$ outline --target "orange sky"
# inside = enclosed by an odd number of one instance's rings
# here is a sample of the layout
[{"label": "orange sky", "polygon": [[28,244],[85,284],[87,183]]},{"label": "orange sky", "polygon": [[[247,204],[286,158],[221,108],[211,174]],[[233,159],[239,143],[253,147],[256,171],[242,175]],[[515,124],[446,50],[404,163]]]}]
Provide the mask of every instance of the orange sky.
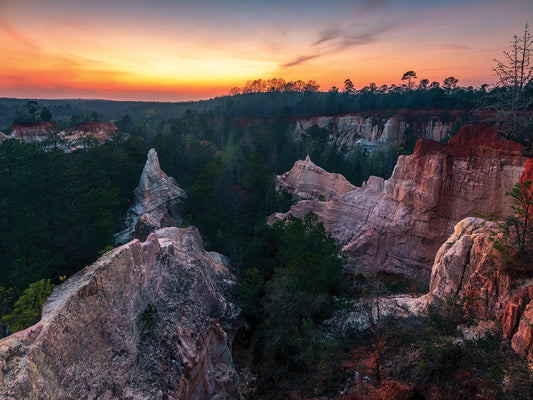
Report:
[{"label": "orange sky", "polygon": [[317,80],[325,91],[333,85],[341,87],[344,80],[349,77],[358,89],[372,82],[379,84],[399,84],[402,73],[414,69],[420,78],[441,81],[452,74],[464,86],[495,82],[491,70],[494,58],[500,58],[515,32],[519,34],[528,18],[533,24],[533,0],[490,1],[450,1],[336,0],[326,1],[234,0],[198,0],[193,3],[170,0],[45,0],[0,0],[0,53],[3,57],[0,67],[0,97],[49,98],[96,98],[130,100],[160,100],[165,101],[194,100],[227,93],[232,86],[243,86],[248,79],[280,77],[290,80]]}]

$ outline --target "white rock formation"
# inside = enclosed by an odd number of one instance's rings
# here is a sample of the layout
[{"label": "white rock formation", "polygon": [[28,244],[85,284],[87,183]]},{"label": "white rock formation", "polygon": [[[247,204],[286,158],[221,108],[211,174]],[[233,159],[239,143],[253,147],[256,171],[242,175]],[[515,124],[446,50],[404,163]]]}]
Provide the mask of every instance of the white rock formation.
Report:
[{"label": "white rock formation", "polygon": [[139,183],[134,192],[134,204],[128,212],[126,219],[126,228],[116,236],[117,243],[124,243],[134,238],[145,239],[150,232],[160,227],[177,226],[181,225],[181,217],[176,207],[185,196],[185,193],[178,185],[174,178],[170,177],[161,169],[155,149],[150,149]]}]

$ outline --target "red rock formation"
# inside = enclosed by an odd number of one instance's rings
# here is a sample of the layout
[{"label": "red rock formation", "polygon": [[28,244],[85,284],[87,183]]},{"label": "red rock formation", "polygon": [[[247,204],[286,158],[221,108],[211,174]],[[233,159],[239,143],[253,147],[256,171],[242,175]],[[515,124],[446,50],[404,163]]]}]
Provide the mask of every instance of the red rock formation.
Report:
[{"label": "red rock formation", "polygon": [[[485,214],[509,211],[511,199],[505,195],[519,179],[523,171],[526,160],[521,154],[521,146],[514,142],[502,139],[493,128],[483,125],[470,125],[462,128],[454,139],[447,144],[419,139],[413,155],[400,157],[391,177],[388,181],[372,176],[363,186],[343,195],[333,197],[329,202],[311,201],[302,201],[291,208],[290,213],[301,218],[310,211],[316,212],[326,228],[343,247],[343,251],[348,257],[346,271],[353,274],[362,273],[372,274],[382,271],[403,275],[421,281],[428,282],[434,255],[439,247],[453,231],[454,225],[473,211]],[[284,214],[273,214],[269,222],[283,218]]]},{"label": "red rock formation", "polygon": [[106,122],[98,121],[88,121],[78,126],[70,128],[66,131],[69,136],[73,139],[79,138],[83,135],[87,135],[96,139],[100,144],[111,139],[113,135],[117,132],[118,128],[114,124]]},{"label": "red rock formation", "polygon": [[[0,397],[7,400],[24,399],[76,399],[80,398],[107,399],[172,399],[177,400],[238,398],[236,373],[231,366],[230,340],[223,328],[235,323],[234,307],[222,297],[232,279],[225,265],[218,263],[222,259],[204,251],[198,231],[194,228],[164,228],[149,236],[146,242],[133,241],[106,254],[95,263],[76,274],[55,289],[43,308],[41,322],[0,341]],[[157,312],[155,322],[147,333],[144,329],[140,317],[149,303],[155,305]]]},{"label": "red rock formation", "polygon": [[498,321],[501,325],[504,337],[511,340],[511,345],[516,352],[532,360],[533,332],[531,325],[533,321],[533,281],[527,274],[517,273],[493,246],[492,236],[501,234],[496,224],[479,218],[468,218],[457,223],[454,234],[442,245],[437,254],[433,268],[429,294],[423,297],[421,301],[430,302],[435,298],[444,298],[455,295],[465,299],[464,310],[467,315],[478,320]]},{"label": "red rock formation", "polygon": [[46,137],[48,129],[54,129],[57,124],[52,122],[37,122],[33,123],[13,123],[12,128],[11,134],[7,137],[18,139],[26,143],[34,143],[42,141]]},{"label": "red rock formation", "polygon": [[527,163],[526,161],[525,169],[520,179],[520,182],[523,182],[528,180],[533,181],[533,158],[528,158]]}]

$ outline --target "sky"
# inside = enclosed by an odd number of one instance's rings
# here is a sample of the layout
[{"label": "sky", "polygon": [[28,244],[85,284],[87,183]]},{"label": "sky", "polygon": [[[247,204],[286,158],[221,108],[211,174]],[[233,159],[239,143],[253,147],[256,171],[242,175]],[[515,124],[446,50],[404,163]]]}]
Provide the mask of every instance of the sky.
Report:
[{"label": "sky", "polygon": [[419,78],[442,82],[448,76],[457,77],[460,86],[476,86],[497,83],[492,71],[495,58],[501,59],[514,34],[519,34],[528,20],[533,25],[533,0],[326,0],[217,0],[0,0],[0,97],[52,99],[57,98],[91,98],[121,100],[171,101],[196,100],[227,94],[232,87],[243,87],[247,80],[278,78],[289,80],[316,80],[324,91],[333,86],[341,87],[348,77],[358,89],[373,82],[379,85],[401,84],[403,72],[414,70]]}]

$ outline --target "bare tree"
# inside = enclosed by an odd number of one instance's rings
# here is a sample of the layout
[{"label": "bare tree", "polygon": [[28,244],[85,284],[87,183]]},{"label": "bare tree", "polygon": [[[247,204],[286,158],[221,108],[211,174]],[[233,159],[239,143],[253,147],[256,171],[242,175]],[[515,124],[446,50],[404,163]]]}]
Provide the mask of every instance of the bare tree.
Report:
[{"label": "bare tree", "polygon": [[524,96],[524,89],[531,80],[533,73],[533,65],[530,61],[530,54],[533,47],[533,41],[528,26],[527,22],[520,36],[514,35],[508,50],[502,51],[505,57],[502,61],[494,59],[496,64],[493,70],[498,78],[502,89],[498,93],[497,119],[498,131],[505,136],[521,142],[528,142],[524,131],[527,121],[523,112],[531,103],[532,99]]}]

